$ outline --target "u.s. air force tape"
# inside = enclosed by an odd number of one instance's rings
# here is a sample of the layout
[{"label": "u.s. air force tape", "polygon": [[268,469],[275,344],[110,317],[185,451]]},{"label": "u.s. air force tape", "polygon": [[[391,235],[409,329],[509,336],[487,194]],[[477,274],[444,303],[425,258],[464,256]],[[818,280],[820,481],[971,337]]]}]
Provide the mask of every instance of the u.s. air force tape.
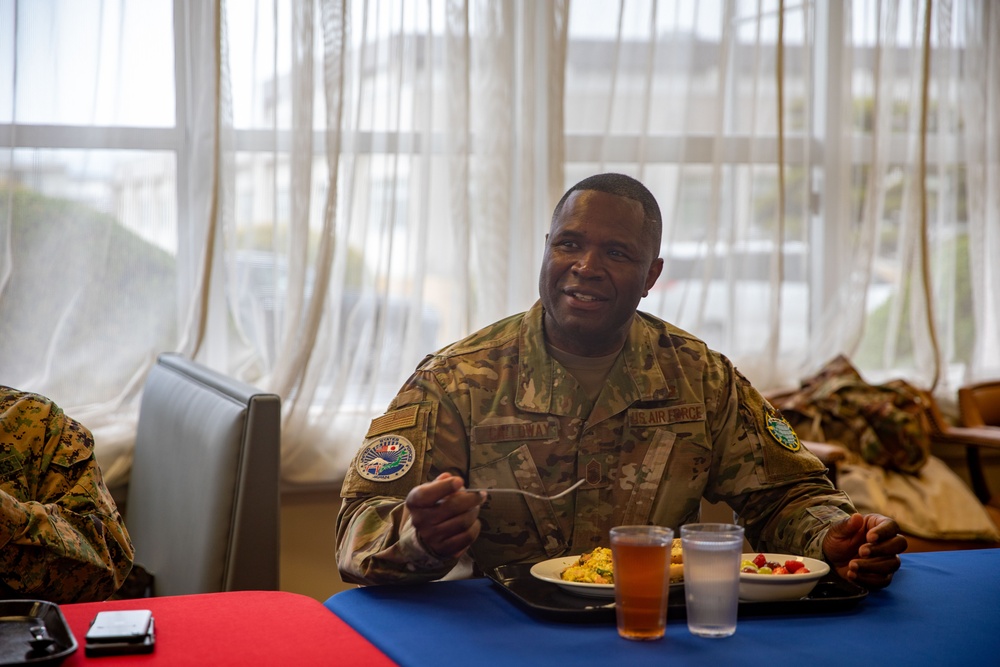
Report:
[{"label": "u.s. air force tape", "polygon": [[405,474],[412,467],[415,457],[415,450],[412,444],[403,436],[390,434],[367,440],[364,445],[357,459],[356,467],[357,471],[363,478],[373,481],[382,482],[395,480]]}]

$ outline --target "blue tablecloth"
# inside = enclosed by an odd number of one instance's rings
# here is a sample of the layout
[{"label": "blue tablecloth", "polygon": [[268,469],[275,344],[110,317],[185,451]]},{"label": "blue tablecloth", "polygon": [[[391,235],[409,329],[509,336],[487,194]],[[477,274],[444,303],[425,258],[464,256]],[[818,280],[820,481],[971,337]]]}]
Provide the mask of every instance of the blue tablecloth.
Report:
[{"label": "blue tablecloth", "polygon": [[853,608],[835,613],[741,618],[735,635],[725,639],[706,639],[690,636],[683,621],[670,621],[665,639],[647,644],[619,639],[613,621],[582,624],[541,619],[508,597],[490,580],[482,579],[403,586],[366,587],[344,591],[328,599],[324,605],[402,666],[448,666],[479,667],[487,665],[603,666],[634,665],[751,665],[755,667],[845,665],[1000,665],[1000,549],[904,554],[902,568],[889,588],[871,593]]}]

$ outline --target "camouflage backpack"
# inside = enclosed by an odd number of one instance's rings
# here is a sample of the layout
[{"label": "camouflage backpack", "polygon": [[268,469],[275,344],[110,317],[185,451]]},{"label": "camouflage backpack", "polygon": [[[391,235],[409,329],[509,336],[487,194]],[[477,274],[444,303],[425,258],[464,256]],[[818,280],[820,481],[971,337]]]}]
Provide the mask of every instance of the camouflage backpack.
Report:
[{"label": "camouflage backpack", "polygon": [[930,453],[930,428],[926,410],[919,391],[903,380],[896,380],[880,385],[869,385],[845,357],[839,355],[813,377],[803,381],[800,389],[771,399],[772,404],[780,409],[801,439],[838,443],[857,453],[868,463],[890,469],[912,473],[917,472],[925,463]]}]

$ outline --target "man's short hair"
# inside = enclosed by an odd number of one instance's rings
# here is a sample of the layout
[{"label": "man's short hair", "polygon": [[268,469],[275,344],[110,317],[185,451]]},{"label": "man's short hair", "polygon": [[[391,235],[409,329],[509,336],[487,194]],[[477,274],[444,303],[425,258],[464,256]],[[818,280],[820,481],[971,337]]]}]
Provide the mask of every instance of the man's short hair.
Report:
[{"label": "man's short hair", "polygon": [[662,232],[662,217],[657,201],[651,192],[639,181],[627,175],[618,173],[602,173],[585,178],[569,188],[558,202],[553,212],[552,223],[558,218],[567,199],[573,192],[585,190],[594,190],[617,196],[625,197],[637,201],[642,205],[644,213],[644,234],[652,247],[655,259],[659,254]]}]

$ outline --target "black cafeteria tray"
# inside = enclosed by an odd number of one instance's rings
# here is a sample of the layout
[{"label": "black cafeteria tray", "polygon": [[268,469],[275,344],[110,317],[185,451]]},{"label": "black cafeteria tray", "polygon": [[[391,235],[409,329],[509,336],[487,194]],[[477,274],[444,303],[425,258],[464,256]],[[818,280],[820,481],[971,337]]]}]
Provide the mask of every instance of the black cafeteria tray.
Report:
[{"label": "black cafeteria tray", "polygon": [[[78,645],[59,607],[51,602],[31,600],[0,600],[0,666],[29,665],[56,665],[77,650]],[[34,649],[31,644],[33,627],[44,627],[52,643],[43,649]]]},{"label": "black cafeteria tray", "polygon": [[[555,620],[578,622],[598,622],[615,619],[614,600],[581,596],[566,591],[555,584],[537,579],[530,574],[531,564],[500,565],[485,574],[505,593],[533,613]],[[798,600],[769,602],[740,601],[739,606],[739,617],[841,612],[853,608],[868,595],[867,589],[843,579],[832,573],[820,581],[809,595]],[[668,619],[685,619],[686,612],[683,584],[672,584],[668,600]]]}]

